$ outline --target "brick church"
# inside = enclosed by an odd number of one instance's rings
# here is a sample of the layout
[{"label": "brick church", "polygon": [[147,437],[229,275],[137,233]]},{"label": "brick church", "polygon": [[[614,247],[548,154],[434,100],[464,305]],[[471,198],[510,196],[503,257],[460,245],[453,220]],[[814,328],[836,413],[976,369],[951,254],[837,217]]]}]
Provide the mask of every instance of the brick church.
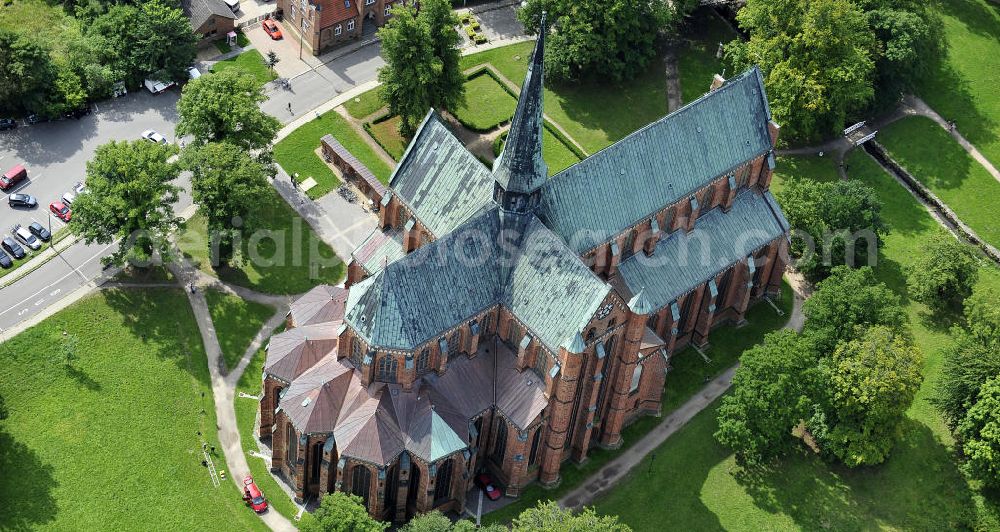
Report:
[{"label": "brick church", "polygon": [[463,147],[434,110],[430,110],[395,170],[381,203],[379,228],[352,254],[346,288],[319,286],[292,305],[287,330],[271,338],[264,370],[260,436],[272,438],[273,469],[303,499],[338,490],[358,495],[377,519],[400,521],[433,509],[462,512],[475,475],[487,470],[509,496],[517,496],[528,484],[557,485],[564,461],[583,462],[592,446],[620,447],[623,428],[642,415],[658,415],[672,357],[687,345],[707,346],[713,326],[742,322],[751,303],[779,291],[788,225],[769,190],[778,128],[772,120],[760,72],[755,68],[713,87],[710,93],[550,178],[542,155],[543,39],[540,35],[531,59],[504,149],[489,169]]}]

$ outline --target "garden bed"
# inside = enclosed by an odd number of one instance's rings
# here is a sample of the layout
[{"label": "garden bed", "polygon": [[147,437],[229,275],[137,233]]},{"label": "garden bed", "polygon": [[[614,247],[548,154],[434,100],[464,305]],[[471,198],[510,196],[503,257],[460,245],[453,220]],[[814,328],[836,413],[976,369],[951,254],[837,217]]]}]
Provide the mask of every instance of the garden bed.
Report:
[{"label": "garden bed", "polygon": [[487,132],[510,121],[513,117],[517,101],[498,80],[493,78],[487,68],[473,74],[465,84],[465,104],[460,106],[455,110],[454,115],[465,127],[477,132]]}]

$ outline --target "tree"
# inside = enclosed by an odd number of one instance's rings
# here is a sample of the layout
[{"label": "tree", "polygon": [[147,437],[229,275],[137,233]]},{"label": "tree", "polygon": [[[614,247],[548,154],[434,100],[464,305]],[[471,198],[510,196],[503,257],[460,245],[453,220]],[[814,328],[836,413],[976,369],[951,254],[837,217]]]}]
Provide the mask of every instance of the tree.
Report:
[{"label": "tree", "polygon": [[474,522],[464,519],[453,523],[450,519],[437,510],[416,516],[400,529],[403,532],[472,532],[476,531],[499,532],[506,532],[507,528],[502,525],[496,524],[484,525],[477,528]]},{"label": "tree", "polygon": [[312,514],[306,513],[300,523],[298,528],[303,532],[381,532],[389,528],[389,523],[384,523],[371,518],[361,497],[337,491],[323,495],[320,505]]},{"label": "tree", "polygon": [[898,296],[875,278],[874,272],[869,266],[854,270],[842,265],[833,269],[831,276],[817,285],[814,293],[804,304],[803,310],[806,318],[804,332],[814,337],[818,354],[829,357],[840,343],[855,338],[860,328],[881,325],[900,331],[907,320]]},{"label": "tree", "polygon": [[276,53],[272,49],[266,54],[265,61],[269,69],[269,70],[273,72],[274,68],[280,61],[280,59]]},{"label": "tree", "polygon": [[953,341],[943,349],[942,375],[937,385],[934,402],[951,428],[955,429],[966,416],[967,412],[975,403],[983,384],[990,378],[1000,374],[1000,293],[994,290],[975,291],[965,302],[965,326],[952,328]]},{"label": "tree", "polygon": [[828,362],[824,361],[823,366],[828,376],[830,403],[825,416],[827,427],[808,426],[826,453],[830,453],[850,467],[879,464],[886,459],[893,445],[900,425],[922,381],[920,370],[922,358],[919,352],[906,337],[885,326],[875,326],[866,330],[860,338],[841,344]]},{"label": "tree", "polygon": [[974,286],[978,279],[979,264],[975,255],[969,246],[945,233],[941,232],[925,244],[907,271],[907,292],[912,298],[925,304],[934,312],[950,312],[960,307],[965,298],[971,295]]},{"label": "tree", "polygon": [[258,225],[260,207],[267,204],[272,193],[267,179],[274,174],[272,166],[250,156],[238,147],[226,142],[212,142],[185,150],[183,166],[192,172],[192,196],[200,211],[206,218],[210,236],[208,244],[213,266],[227,264],[233,256],[233,238],[236,233],[247,237]]},{"label": "tree", "polygon": [[[211,142],[226,142],[247,151],[263,150],[268,149],[280,126],[280,121],[260,110],[259,104],[267,99],[262,87],[251,75],[236,69],[229,69],[205,75],[188,83],[184,88],[178,104],[180,119],[175,129],[177,136],[192,135],[197,146]],[[269,150],[265,154],[269,159]]]},{"label": "tree", "polygon": [[49,87],[56,76],[56,70],[50,59],[49,50],[25,36],[16,34],[7,30],[0,29],[0,64],[0,70],[3,74],[3,81],[0,85],[0,110],[3,114],[25,112],[38,112],[42,111],[49,93]]},{"label": "tree", "polygon": [[874,59],[876,44],[864,12],[849,0],[749,0],[736,16],[740,27],[751,35],[748,41],[734,40],[725,47],[726,57],[736,69],[743,70],[755,64],[761,67],[775,120],[782,125],[783,138],[787,140],[811,140],[839,131],[849,116],[863,109],[874,98]]},{"label": "tree", "polygon": [[793,178],[788,181],[779,194],[779,200],[790,225],[796,233],[803,233],[802,237],[793,237],[791,253],[798,258],[795,265],[806,277],[815,282],[827,276],[834,265],[845,264],[851,266],[870,264],[877,256],[877,250],[888,230],[881,216],[882,203],[873,189],[856,181],[817,182],[810,179]]},{"label": "tree", "polygon": [[987,486],[996,488],[1000,486],[1000,374],[985,382],[979,391],[976,403],[972,406],[956,430],[960,440],[964,457],[962,468],[969,476],[980,481]]},{"label": "tree", "polygon": [[[660,33],[673,33],[677,22],[684,13],[679,13],[667,2],[638,2],[627,0],[528,0],[517,15],[529,32],[538,33],[542,10],[547,11],[548,22],[555,30],[549,38],[545,59],[545,74],[555,81],[575,80],[585,76],[611,79],[618,82],[632,79],[642,71],[657,54],[656,42]],[[684,2],[684,9],[690,9],[691,2]]]},{"label": "tree", "polygon": [[446,0],[429,0],[420,4],[420,14],[412,7],[400,4],[393,8],[393,17],[378,32],[382,45],[382,55],[387,64],[379,72],[380,98],[388,104],[391,113],[401,117],[400,134],[411,136],[421,120],[430,108],[453,109],[463,101],[465,79],[459,68],[457,45],[461,40],[453,28],[457,21]]},{"label": "tree", "polygon": [[737,368],[730,393],[724,397],[718,412],[718,429],[714,436],[720,443],[734,450],[741,461],[748,464],[757,464],[783,454],[795,444],[791,429],[813,415],[815,396],[821,384],[815,354],[809,337],[797,334],[789,329],[766,335],[764,342],[745,351],[741,357],[741,365]]},{"label": "tree", "polygon": [[540,501],[535,507],[524,510],[519,516],[513,519],[512,532],[565,532],[578,531],[599,532],[630,532],[631,528],[624,524],[619,522],[617,516],[598,516],[593,508],[584,508],[581,512],[574,514],[571,510],[562,508],[554,501]]},{"label": "tree", "polygon": [[172,147],[141,140],[131,142],[115,141],[97,147],[92,160],[87,163],[86,178],[89,192],[78,196],[73,204],[72,231],[83,238],[89,244],[94,242],[105,244],[120,242],[120,246],[107,261],[119,265],[130,259],[140,265],[151,259],[155,250],[164,253],[167,249],[167,236],[178,225],[171,206],[177,201],[179,188],[171,183],[180,174],[178,165],[168,160],[176,151]]}]

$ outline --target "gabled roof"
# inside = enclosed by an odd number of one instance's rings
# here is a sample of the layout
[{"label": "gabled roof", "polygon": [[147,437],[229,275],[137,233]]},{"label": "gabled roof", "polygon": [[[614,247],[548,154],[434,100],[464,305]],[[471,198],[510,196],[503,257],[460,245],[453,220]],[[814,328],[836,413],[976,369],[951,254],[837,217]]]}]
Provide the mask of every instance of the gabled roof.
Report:
[{"label": "gabled roof", "polygon": [[434,236],[439,238],[454,229],[491,203],[494,182],[487,168],[449,131],[433,108],[428,112],[410,144],[390,178],[390,186],[394,192]]},{"label": "gabled roof", "polygon": [[342,287],[326,285],[318,285],[290,304],[290,313],[293,324],[297,327],[314,324],[341,321],[343,318],[348,291]]},{"label": "gabled roof", "polygon": [[642,289],[652,308],[657,309],[669,304],[680,296],[710,279],[732,264],[745,258],[753,251],[787,232],[787,225],[770,193],[760,194],[751,189],[746,189],[735,198],[731,210],[727,213],[718,207],[702,215],[690,234],[681,228],[658,242],[651,258],[639,253],[619,264],[619,279],[625,283],[624,288],[632,292]]},{"label": "gabled roof", "polygon": [[402,231],[395,229],[386,231],[376,228],[352,253],[352,258],[363,268],[366,273],[371,274],[383,269],[386,265],[397,260],[405,255],[402,243]]},{"label": "gabled roof", "polygon": [[182,10],[189,19],[192,29],[196,31],[200,29],[211,17],[216,16],[235,20],[237,17],[229,7],[220,0],[181,0],[181,6]]},{"label": "gabled roof", "polygon": [[264,371],[286,382],[291,382],[326,356],[336,351],[339,339],[335,326],[327,323],[311,325],[294,328],[272,336],[268,345]]},{"label": "gabled roof", "polygon": [[311,0],[310,3],[317,6],[317,12],[319,16],[319,28],[325,28],[338,22],[357,17],[358,11],[357,0]]},{"label": "gabled roof", "polygon": [[759,70],[754,67],[702,97],[554,176],[544,186],[538,215],[547,226],[571,245],[574,251],[582,253],[605,241],[646,217],[703,187],[713,179],[773,149],[767,126],[770,114]]}]

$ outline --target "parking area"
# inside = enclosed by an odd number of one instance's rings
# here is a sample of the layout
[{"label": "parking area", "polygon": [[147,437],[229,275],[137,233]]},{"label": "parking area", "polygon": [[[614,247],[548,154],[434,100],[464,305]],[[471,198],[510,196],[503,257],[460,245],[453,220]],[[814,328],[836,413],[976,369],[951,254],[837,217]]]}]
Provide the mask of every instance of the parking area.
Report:
[{"label": "parking area", "polygon": [[[0,132],[0,173],[21,163],[28,169],[28,179],[0,195],[0,236],[9,236],[15,224],[26,226],[36,221],[55,233],[65,225],[61,220],[49,214],[49,204],[59,199],[78,182],[84,181],[86,164],[98,146],[112,140],[137,140],[145,130],[154,130],[165,136],[170,142],[174,141],[174,125],[177,121],[176,106],[180,91],[176,88],[155,96],[144,91],[132,93],[117,99],[96,104],[92,113],[77,120],[72,119],[29,125],[22,121],[16,129]],[[36,198],[38,205],[34,208],[11,208],[7,198],[13,193],[28,194]]]}]

